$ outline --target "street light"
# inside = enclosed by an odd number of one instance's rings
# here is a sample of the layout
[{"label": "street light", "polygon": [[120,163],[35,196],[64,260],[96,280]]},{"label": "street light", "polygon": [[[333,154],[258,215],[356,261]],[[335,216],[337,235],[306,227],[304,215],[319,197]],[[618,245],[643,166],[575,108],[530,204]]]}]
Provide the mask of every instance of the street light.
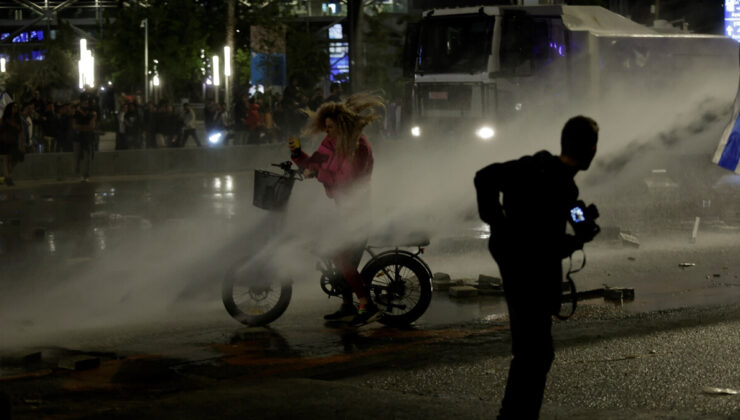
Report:
[{"label": "street light", "polygon": [[148,101],[148,82],[149,84],[148,77],[148,22],[148,18],[146,18],[141,21],[140,26],[142,28],[144,28],[145,36],[145,44],[144,57],[145,63],[144,94],[144,102],[147,103]]},{"label": "street light", "polygon": [[81,38],[80,41],[80,60],[78,61],[79,83],[80,89],[84,89],[87,86],[94,87],[94,58],[90,50],[87,49],[87,42],[85,38]]},{"label": "street light", "polygon": [[0,72],[5,73],[6,71],[6,59],[3,57],[1,57],[0,60]]},{"label": "street light", "polygon": [[215,102],[218,103],[219,101],[219,94],[220,78],[219,71],[220,73],[219,66],[219,56],[215,54],[212,58],[213,82],[215,94]]},{"label": "street light", "polygon": [[228,46],[224,46],[224,70],[225,92],[225,99],[226,111],[227,115],[230,108],[230,104],[231,94],[230,90],[231,62],[231,48]]}]

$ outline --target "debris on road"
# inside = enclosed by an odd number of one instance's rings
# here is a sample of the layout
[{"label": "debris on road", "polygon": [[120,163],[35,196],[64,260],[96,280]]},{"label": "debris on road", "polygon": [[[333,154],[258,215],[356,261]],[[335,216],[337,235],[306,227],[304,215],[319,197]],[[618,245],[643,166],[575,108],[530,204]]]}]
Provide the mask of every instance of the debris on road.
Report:
[{"label": "debris on road", "polygon": [[432,283],[433,289],[436,291],[448,291],[453,284],[453,283],[449,274],[440,272],[438,272],[433,274]]},{"label": "debris on road", "polygon": [[83,370],[95,369],[100,366],[101,361],[99,357],[81,356],[77,356],[60,360],[58,364],[59,368],[78,371]]},{"label": "debris on road", "polygon": [[482,274],[480,274],[478,278],[477,285],[477,289],[480,294],[485,295],[499,295],[503,294],[503,287],[502,280],[499,278]]},{"label": "debris on road", "polygon": [[678,264],[679,267],[684,268],[693,267],[697,265],[695,263],[687,262],[683,262]]},{"label": "debris on road", "polygon": [[449,288],[449,295],[452,297],[461,298],[470,297],[474,297],[478,296],[478,289],[472,286],[453,286]]},{"label": "debris on road", "polygon": [[621,241],[623,246],[627,246],[637,248],[639,248],[640,245],[639,240],[636,236],[628,232],[624,231],[619,233],[619,237]]},{"label": "debris on road", "polygon": [[635,297],[634,288],[612,287],[608,287],[608,286],[604,288],[604,300],[607,301],[621,302],[624,301],[633,301]]},{"label": "debris on road", "polygon": [[740,394],[740,391],[729,388],[708,387],[704,387],[701,391],[707,394],[720,395],[736,395]]},{"label": "debris on road", "polygon": [[40,352],[34,352],[24,355],[22,358],[22,363],[25,365],[33,364],[41,362],[42,358],[42,353]]}]

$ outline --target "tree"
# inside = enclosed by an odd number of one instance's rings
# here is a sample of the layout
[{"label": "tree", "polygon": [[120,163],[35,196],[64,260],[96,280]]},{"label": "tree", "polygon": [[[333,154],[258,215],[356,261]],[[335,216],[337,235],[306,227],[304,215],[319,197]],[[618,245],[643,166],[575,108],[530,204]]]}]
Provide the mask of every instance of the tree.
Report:
[{"label": "tree", "polygon": [[[30,96],[35,88],[47,94],[53,90],[69,89],[77,85],[77,62],[80,55],[73,50],[76,45],[70,29],[63,24],[58,30],[56,40],[46,39],[40,47],[45,51],[44,59],[24,61],[18,60],[11,60],[8,64],[6,85],[7,89],[13,96],[16,101],[20,101],[25,97]],[[38,49],[40,45],[14,44],[10,51],[11,57],[30,52],[31,49]]]},{"label": "tree", "polygon": [[115,85],[129,91],[142,90],[145,82],[143,77],[144,55],[144,33],[140,25],[144,18],[148,18],[150,70],[154,59],[158,60],[158,68],[166,96],[187,95],[194,91],[202,81],[200,70],[202,63],[200,59],[200,51],[204,49],[208,52],[208,35],[204,30],[203,22],[209,19],[203,6],[191,0],[151,0],[146,7],[137,5],[120,7],[110,16],[109,25],[100,43],[101,68],[104,73],[110,75]]},{"label": "tree", "polygon": [[328,40],[325,31],[318,33],[313,31],[304,25],[291,25],[286,35],[287,39],[286,53],[287,59],[287,73],[292,77],[296,77],[301,87],[311,87],[315,86],[329,74],[330,70],[328,48]]},{"label": "tree", "polygon": [[362,66],[356,66],[353,76],[357,79],[360,89],[367,90],[383,90],[387,97],[400,96],[404,85],[408,81],[403,78],[401,70],[402,66],[404,39],[403,33],[406,23],[407,17],[385,12],[379,4],[373,4],[365,8],[363,19]]}]

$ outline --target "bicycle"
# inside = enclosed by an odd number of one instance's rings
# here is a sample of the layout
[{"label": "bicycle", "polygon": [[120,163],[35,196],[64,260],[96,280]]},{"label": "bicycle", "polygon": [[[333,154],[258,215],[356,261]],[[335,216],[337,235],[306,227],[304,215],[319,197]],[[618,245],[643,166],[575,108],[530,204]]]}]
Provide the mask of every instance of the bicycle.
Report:
[{"label": "bicycle", "polygon": [[[382,312],[379,322],[387,326],[402,327],[411,324],[424,314],[430,304],[432,295],[432,271],[420,256],[430,241],[423,235],[418,234],[399,244],[388,246],[366,244],[364,250],[370,257],[359,272],[369,289],[369,296]],[[292,296],[292,280],[281,278],[270,264],[247,257],[230,266],[222,284],[222,300],[227,311],[235,320],[250,326],[263,326],[279,318],[286,311]],[[284,170],[282,175],[264,171],[255,171],[255,193],[253,205],[270,211],[282,211],[285,207],[295,180],[303,180],[299,172],[291,168],[292,163],[288,161],[280,164],[271,164]],[[320,281],[321,288],[327,295],[341,297],[349,286],[329,258],[321,258],[316,267],[321,274]],[[404,248],[416,249],[415,253]]]}]

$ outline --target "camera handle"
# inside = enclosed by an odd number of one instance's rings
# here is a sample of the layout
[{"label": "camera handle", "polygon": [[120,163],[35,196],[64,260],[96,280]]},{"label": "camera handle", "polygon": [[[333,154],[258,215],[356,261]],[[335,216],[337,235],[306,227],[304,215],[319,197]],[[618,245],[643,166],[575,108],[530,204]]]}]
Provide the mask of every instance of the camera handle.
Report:
[{"label": "camera handle", "polygon": [[577,305],[577,294],[576,287],[571,275],[580,271],[585,267],[586,263],[586,253],[581,249],[583,255],[583,259],[580,267],[576,269],[573,269],[572,258],[572,253],[569,257],[569,268],[566,274],[566,279],[570,290],[569,292],[572,303],[572,306],[570,311],[567,315],[555,314],[556,317],[561,320],[566,320],[570,318],[574,313],[576,309]]}]

